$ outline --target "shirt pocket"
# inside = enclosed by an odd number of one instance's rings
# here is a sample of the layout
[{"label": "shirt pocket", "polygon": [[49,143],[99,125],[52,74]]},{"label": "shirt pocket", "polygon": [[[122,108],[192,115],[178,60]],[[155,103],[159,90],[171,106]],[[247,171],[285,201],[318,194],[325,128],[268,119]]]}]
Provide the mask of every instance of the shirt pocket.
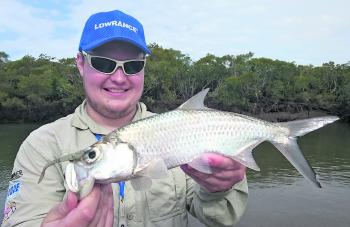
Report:
[{"label": "shirt pocket", "polygon": [[150,217],[151,221],[157,221],[166,219],[182,213],[186,211],[185,200],[186,192],[185,185],[185,176],[178,173],[182,170],[175,169],[170,171],[168,177],[164,179],[152,179],[152,185],[149,191],[146,192],[146,197],[148,205]]}]

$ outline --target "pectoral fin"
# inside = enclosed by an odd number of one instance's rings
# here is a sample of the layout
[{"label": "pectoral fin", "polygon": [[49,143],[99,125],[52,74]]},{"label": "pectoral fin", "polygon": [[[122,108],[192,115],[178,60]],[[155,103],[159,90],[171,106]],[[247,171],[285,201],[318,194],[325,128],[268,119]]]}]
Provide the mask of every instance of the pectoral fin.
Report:
[{"label": "pectoral fin", "polygon": [[150,188],[152,184],[152,179],[158,179],[167,178],[169,174],[168,171],[167,167],[163,159],[159,158],[155,159],[150,162],[140,170],[136,170],[133,178],[130,179],[131,184],[135,191],[146,190]]},{"label": "pectoral fin", "polygon": [[148,163],[148,165],[141,170],[140,171],[136,171],[135,176],[139,176],[142,177],[142,176],[154,179],[168,178],[168,170],[166,165],[163,159],[159,158],[157,159],[155,159]]}]

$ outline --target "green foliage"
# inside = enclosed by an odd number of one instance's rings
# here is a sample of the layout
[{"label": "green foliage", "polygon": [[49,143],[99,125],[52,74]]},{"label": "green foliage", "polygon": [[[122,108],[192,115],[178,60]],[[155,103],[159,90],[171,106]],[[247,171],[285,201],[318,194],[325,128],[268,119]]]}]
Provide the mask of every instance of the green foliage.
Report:
[{"label": "green foliage", "polygon": [[83,95],[83,91],[80,78],[74,64],[75,59],[62,59],[58,61],[51,57],[45,55],[41,55],[36,59],[30,56],[26,56],[19,60],[5,62],[0,69],[0,120],[5,121],[21,121],[42,122],[56,119],[61,116],[72,112],[77,105],[82,101]]},{"label": "green foliage", "polygon": [[[158,112],[176,108],[180,104],[204,88],[211,88],[208,100],[209,105],[216,108],[238,112],[243,111],[255,114],[278,112],[295,112],[315,110],[320,110],[343,116],[350,116],[350,64],[337,64],[330,62],[317,67],[310,65],[297,65],[293,62],[287,62],[265,58],[254,58],[252,53],[243,54],[235,56],[227,55],[220,57],[209,54],[196,61],[177,50],[163,48],[156,44],[150,44],[152,55],[147,57],[144,93],[142,100],[154,111]],[[0,121],[50,121],[73,112],[75,107],[79,105],[84,97],[82,82],[76,67],[74,58],[56,59],[42,54],[37,58],[27,56],[15,61],[9,61],[9,56],[4,52],[0,52]]]},{"label": "green foliage", "polygon": [[148,57],[145,75],[145,94],[149,97],[167,102],[176,100],[176,94],[180,92],[177,91],[183,89],[183,88],[178,87],[178,81],[185,79],[190,64],[190,60],[188,56],[184,55],[179,51],[171,49],[164,49],[159,46],[153,43],[150,47],[152,55]]}]

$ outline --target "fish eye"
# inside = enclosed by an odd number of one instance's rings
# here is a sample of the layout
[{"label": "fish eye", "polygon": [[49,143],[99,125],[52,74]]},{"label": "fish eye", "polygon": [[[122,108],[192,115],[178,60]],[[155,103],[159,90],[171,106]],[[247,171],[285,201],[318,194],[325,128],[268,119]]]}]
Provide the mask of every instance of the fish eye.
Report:
[{"label": "fish eye", "polygon": [[92,151],[88,153],[88,156],[90,159],[94,159],[96,156],[96,152],[94,151]]},{"label": "fish eye", "polygon": [[87,163],[88,164],[94,163],[100,156],[100,154],[101,154],[99,150],[95,148],[92,149],[86,152],[83,156],[83,161]]}]

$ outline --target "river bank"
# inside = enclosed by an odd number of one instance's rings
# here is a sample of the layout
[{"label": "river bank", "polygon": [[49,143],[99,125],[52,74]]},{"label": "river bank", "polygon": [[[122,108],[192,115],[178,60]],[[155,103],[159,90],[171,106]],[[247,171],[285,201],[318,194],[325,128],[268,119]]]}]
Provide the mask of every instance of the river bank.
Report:
[{"label": "river bank", "polygon": [[[283,122],[308,118],[326,116],[333,115],[328,113],[325,111],[321,111],[313,110],[311,111],[304,111],[295,113],[285,112],[276,112],[264,113],[254,114],[249,112],[243,111],[230,111],[237,113],[253,117],[267,121],[272,122]],[[30,123],[37,124],[43,124],[51,122],[52,121],[46,121],[44,120],[39,122],[37,121],[31,122],[33,121],[28,121],[21,119],[16,121],[12,121],[4,119],[0,119],[0,124],[20,124],[27,123],[32,124]],[[340,116],[342,120],[347,121],[345,122],[350,122],[350,117],[348,116]],[[154,112],[159,112],[157,113],[165,112],[163,111],[155,110]]]},{"label": "river bank", "polygon": [[297,120],[302,119],[311,118],[315,117],[328,116],[329,114],[325,112],[321,111],[302,111],[304,112],[293,113],[283,112],[267,113],[263,113],[255,115],[253,115],[254,117],[268,121],[273,122],[281,122]]}]

